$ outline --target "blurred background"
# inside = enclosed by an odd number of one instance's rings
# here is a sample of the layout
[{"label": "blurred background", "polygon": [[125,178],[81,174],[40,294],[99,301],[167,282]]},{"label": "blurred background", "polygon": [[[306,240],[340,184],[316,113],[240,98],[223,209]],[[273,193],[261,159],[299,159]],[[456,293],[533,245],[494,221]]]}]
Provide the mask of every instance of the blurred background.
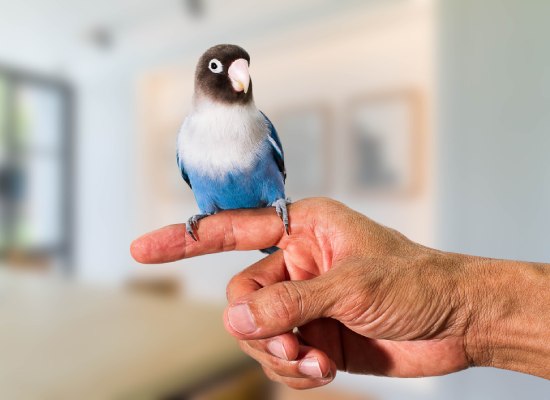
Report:
[{"label": "blurred background", "polygon": [[61,0],[0,1],[0,281],[0,398],[57,398],[255,398],[259,392],[286,399],[487,399],[546,398],[550,393],[550,383],[539,378],[493,369],[474,369],[444,377],[406,380],[340,374],[329,388],[308,393],[286,391],[268,384],[223,330],[221,319],[228,279],[261,256],[258,251],[215,255],[159,266],[138,266],[129,255],[129,242],[143,232],[186,219],[197,210],[191,193],[182,180],[175,162],[176,132],[190,107],[195,63],[206,48],[219,43],[237,43],[250,52],[256,104],[273,120],[286,150],[288,195],[293,199],[322,195],[333,197],[427,246],[485,256],[549,262],[550,212],[550,60],[549,27],[550,3],[542,1],[497,0],[350,0],[258,1],[244,0],[99,0],[92,2]]}]

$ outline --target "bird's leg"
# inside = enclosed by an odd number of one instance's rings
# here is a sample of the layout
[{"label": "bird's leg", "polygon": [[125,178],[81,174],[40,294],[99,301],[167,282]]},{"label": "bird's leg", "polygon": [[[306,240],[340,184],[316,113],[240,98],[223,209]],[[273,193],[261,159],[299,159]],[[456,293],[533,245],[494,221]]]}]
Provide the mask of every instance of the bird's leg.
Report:
[{"label": "bird's leg", "polygon": [[194,232],[198,225],[198,221],[210,215],[213,215],[210,213],[207,213],[203,214],[197,214],[190,217],[186,223],[186,229],[187,233],[191,236],[194,241],[198,241],[198,239],[195,234],[195,232]]},{"label": "bird's leg", "polygon": [[287,235],[289,235],[289,218],[288,216],[287,205],[291,202],[287,199],[281,198],[283,199],[279,199],[272,203],[272,206],[274,206],[276,211],[278,215],[281,219],[284,225],[284,228]]}]

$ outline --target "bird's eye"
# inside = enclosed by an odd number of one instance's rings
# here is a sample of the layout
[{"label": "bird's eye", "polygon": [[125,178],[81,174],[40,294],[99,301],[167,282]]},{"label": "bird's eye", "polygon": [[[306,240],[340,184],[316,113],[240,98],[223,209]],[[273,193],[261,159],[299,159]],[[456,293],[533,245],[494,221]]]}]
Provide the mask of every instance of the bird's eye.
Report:
[{"label": "bird's eye", "polygon": [[216,73],[220,73],[223,71],[223,67],[222,63],[219,60],[215,59],[211,59],[209,63],[209,68],[212,72]]}]

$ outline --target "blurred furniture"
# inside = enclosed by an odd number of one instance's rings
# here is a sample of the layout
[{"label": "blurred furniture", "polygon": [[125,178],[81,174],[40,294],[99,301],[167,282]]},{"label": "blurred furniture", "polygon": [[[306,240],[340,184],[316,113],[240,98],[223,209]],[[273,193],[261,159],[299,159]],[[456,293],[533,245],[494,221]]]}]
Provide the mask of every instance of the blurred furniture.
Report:
[{"label": "blurred furniture", "polygon": [[58,268],[68,272],[71,264],[72,234],[71,209],[72,154],[73,91],[66,82],[24,71],[0,66],[0,259],[9,265],[23,268],[48,269]]},{"label": "blurred furniture", "polygon": [[345,393],[339,390],[334,390],[329,386],[312,389],[305,391],[300,391],[291,389],[285,386],[279,386],[275,397],[279,400],[374,400],[375,398],[369,395]]},{"label": "blurred furniture", "polygon": [[242,353],[233,338],[224,331],[222,320],[222,307],[184,301],[180,297],[117,289],[99,289],[37,276],[0,270],[0,398],[5,399],[229,399],[251,400],[268,398],[269,386],[258,365]]}]

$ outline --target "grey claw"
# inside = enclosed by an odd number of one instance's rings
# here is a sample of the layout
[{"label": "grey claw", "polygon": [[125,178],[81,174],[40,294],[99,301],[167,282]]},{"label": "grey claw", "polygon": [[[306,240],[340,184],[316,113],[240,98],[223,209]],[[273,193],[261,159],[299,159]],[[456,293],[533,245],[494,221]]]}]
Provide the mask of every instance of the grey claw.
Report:
[{"label": "grey claw", "polygon": [[207,214],[200,214],[194,215],[187,220],[186,225],[186,229],[187,233],[191,236],[194,241],[198,241],[198,237],[195,233],[195,229],[196,231],[198,227],[198,222],[202,219],[212,214],[208,213],[205,213]]},{"label": "grey claw", "polygon": [[187,233],[191,236],[194,241],[198,241],[197,237],[196,237],[194,232],[194,228],[196,224],[191,223],[193,222],[188,221],[186,224],[186,229]]},{"label": "grey claw", "polygon": [[284,228],[287,235],[291,234],[290,233],[289,224],[289,219],[288,215],[287,206],[288,201],[285,199],[280,199],[275,201],[272,205],[275,207],[277,214],[281,219],[284,225]]}]

